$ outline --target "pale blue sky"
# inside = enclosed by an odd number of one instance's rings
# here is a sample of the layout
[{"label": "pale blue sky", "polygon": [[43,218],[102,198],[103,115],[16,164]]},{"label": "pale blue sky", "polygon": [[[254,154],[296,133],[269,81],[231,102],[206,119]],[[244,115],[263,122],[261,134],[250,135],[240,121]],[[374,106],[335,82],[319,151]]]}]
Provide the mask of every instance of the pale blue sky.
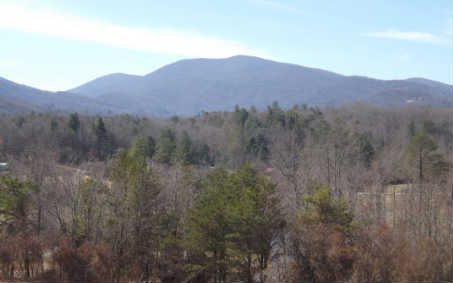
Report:
[{"label": "pale blue sky", "polygon": [[308,1],[250,0],[206,1],[138,0],[119,1],[105,0],[0,0],[0,76],[21,83],[48,90],[63,90],[71,88],[108,73],[119,72],[142,75],[180,59],[204,57],[215,58],[227,57],[238,54],[248,54],[296,64],[324,69],[347,75],[363,75],[383,79],[402,79],[412,77],[424,77],[451,84],[453,75],[452,22],[452,0],[314,0]]}]

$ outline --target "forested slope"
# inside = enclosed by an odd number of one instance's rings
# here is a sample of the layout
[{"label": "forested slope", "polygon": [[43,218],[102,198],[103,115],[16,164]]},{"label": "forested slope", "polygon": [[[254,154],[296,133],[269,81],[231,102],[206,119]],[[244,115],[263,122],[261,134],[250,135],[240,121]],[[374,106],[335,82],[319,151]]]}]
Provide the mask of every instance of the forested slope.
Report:
[{"label": "forested slope", "polygon": [[5,280],[81,281],[226,282],[240,281],[255,282],[351,281],[364,282],[417,281],[452,281],[452,247],[451,159],[453,143],[451,109],[429,106],[383,109],[364,104],[357,104],[336,108],[312,108],[299,105],[285,111],[275,102],[264,111],[237,106],[233,112],[207,112],[188,118],[153,119],[128,115],[100,116],[45,114],[3,115],[0,120],[0,161],[9,162],[10,173],[0,172],[0,279]]}]

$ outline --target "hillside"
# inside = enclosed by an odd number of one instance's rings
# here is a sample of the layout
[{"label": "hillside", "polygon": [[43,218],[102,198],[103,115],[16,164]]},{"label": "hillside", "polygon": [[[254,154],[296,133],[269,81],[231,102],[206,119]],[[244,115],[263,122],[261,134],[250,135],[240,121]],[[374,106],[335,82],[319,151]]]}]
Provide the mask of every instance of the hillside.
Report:
[{"label": "hillside", "polygon": [[128,113],[140,115],[167,116],[173,115],[190,116],[206,111],[232,110],[236,104],[246,108],[254,105],[257,109],[264,109],[276,100],[285,109],[297,104],[302,104],[322,106],[333,106],[360,101],[386,107],[391,107],[418,104],[427,104],[435,106],[452,106],[451,95],[453,86],[422,78],[413,78],[405,80],[380,80],[358,76],[346,76],[323,70],[272,61],[250,56],[235,56],[227,59],[187,59],[170,64],[144,76],[131,75],[119,73],[104,76],[64,92],[48,92],[22,85],[0,78],[0,113],[10,113],[36,111],[76,111],[84,113]]},{"label": "hillside", "polygon": [[41,112],[50,111],[60,111],[64,112],[71,111],[77,111],[83,113],[92,114],[96,113],[121,112],[120,108],[111,105],[97,100],[81,96],[75,96],[72,94],[64,92],[55,92],[45,91],[19,84],[0,77],[0,113],[21,113],[33,111]]},{"label": "hillside", "polygon": [[112,74],[97,79],[68,91],[76,94],[100,98],[118,105],[123,105],[128,102],[128,111],[143,113],[150,112],[159,115],[173,114],[192,115],[201,111],[230,110],[237,104],[246,107],[254,105],[260,110],[278,100],[283,107],[290,107],[295,104],[324,105],[336,105],[358,101],[374,103],[383,106],[400,106],[411,103],[420,103],[441,106],[451,105],[451,86],[425,79],[392,80],[388,81],[356,76],[345,76],[331,72],[291,64],[281,63],[250,56],[235,56],[227,59],[195,59],[183,60],[163,67],[145,76],[134,76],[122,74]]},{"label": "hillside", "polygon": [[[30,255],[36,271],[27,275],[26,264],[16,264],[13,278],[0,271],[0,282],[193,282],[202,283],[215,282],[216,269],[202,269],[206,277],[196,277],[191,266],[210,266],[215,251],[222,251],[228,276],[223,282],[247,282],[247,259],[261,257],[268,265],[257,266],[268,276],[266,282],[451,282],[451,226],[452,130],[451,108],[423,107],[382,108],[358,104],[322,109],[300,107],[283,110],[276,105],[265,111],[253,111],[242,108],[229,112],[212,112],[187,118],[171,119],[142,118],[123,115],[5,115],[0,121],[0,161],[8,163],[9,174],[0,174],[0,201],[7,210],[0,211],[2,238],[0,266],[8,266],[18,255]],[[307,263],[294,260],[303,257],[321,274],[328,274],[318,280],[293,280],[306,269]],[[332,279],[332,265],[347,271]],[[248,250],[250,243],[258,243],[259,247]],[[142,277],[153,269],[148,281]],[[115,273],[121,259],[121,273]],[[89,280],[79,277],[88,273]],[[369,273],[378,274],[370,280]],[[42,209],[44,218],[37,217]]]}]

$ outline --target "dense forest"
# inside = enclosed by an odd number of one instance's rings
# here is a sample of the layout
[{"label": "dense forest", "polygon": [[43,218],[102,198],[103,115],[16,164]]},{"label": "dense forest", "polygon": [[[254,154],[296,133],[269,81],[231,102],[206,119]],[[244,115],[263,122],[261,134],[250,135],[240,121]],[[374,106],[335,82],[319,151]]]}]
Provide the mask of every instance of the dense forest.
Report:
[{"label": "dense forest", "polygon": [[0,174],[0,280],[95,282],[332,282],[453,281],[452,266],[453,235],[451,185],[453,135],[451,109],[426,106],[399,108],[376,108],[362,103],[334,108],[314,108],[303,105],[284,110],[276,102],[264,111],[237,107],[231,112],[204,112],[196,116],[159,119],[127,115],[93,116],[34,113],[19,115],[2,115],[0,121],[0,162],[7,162]]}]

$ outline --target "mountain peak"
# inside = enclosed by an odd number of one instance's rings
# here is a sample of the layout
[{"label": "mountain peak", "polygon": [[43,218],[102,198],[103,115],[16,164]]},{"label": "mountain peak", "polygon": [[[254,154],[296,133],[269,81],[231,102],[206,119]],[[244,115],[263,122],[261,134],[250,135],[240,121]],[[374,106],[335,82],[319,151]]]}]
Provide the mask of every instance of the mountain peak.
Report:
[{"label": "mountain peak", "polygon": [[277,100],[283,109],[302,104],[322,106],[327,105],[337,105],[359,101],[386,106],[405,106],[410,100],[412,104],[419,103],[446,106],[451,106],[452,86],[421,78],[413,78],[405,80],[381,80],[358,76],[345,76],[328,71],[291,64],[283,63],[247,55],[238,55],[227,58],[215,59],[185,59],[165,66],[145,76],[116,73],[97,78],[87,83],[63,93],[57,94],[21,86],[5,80],[0,80],[0,93],[8,95],[9,99],[18,99],[54,109],[88,110],[96,112],[96,108],[116,113],[150,114],[157,116],[180,115],[184,116],[197,114],[203,111],[213,111],[232,110],[236,104],[245,107],[254,106],[258,109],[264,109]]},{"label": "mountain peak", "polygon": [[[253,56],[245,55],[236,55],[228,58],[211,59],[201,58],[181,60],[165,66],[145,76],[122,77],[114,80],[110,77],[93,81],[76,89],[76,93],[109,100],[120,105],[127,103],[139,112],[166,113],[181,115],[192,115],[203,111],[232,110],[236,104],[246,107],[253,105],[258,109],[264,109],[275,101],[279,101],[281,107],[290,107],[296,104],[321,105],[336,105],[358,101],[369,101],[383,105],[403,105],[405,100],[395,98],[402,95],[397,89],[407,89],[403,96],[409,96],[413,93],[426,96],[423,102],[439,105],[445,105],[444,97],[434,98],[441,93],[436,91],[434,86],[421,85],[415,82],[398,80],[386,81],[371,78],[356,76],[349,77],[328,71],[292,64],[282,63]],[[393,96],[396,102],[392,102]]]}]

